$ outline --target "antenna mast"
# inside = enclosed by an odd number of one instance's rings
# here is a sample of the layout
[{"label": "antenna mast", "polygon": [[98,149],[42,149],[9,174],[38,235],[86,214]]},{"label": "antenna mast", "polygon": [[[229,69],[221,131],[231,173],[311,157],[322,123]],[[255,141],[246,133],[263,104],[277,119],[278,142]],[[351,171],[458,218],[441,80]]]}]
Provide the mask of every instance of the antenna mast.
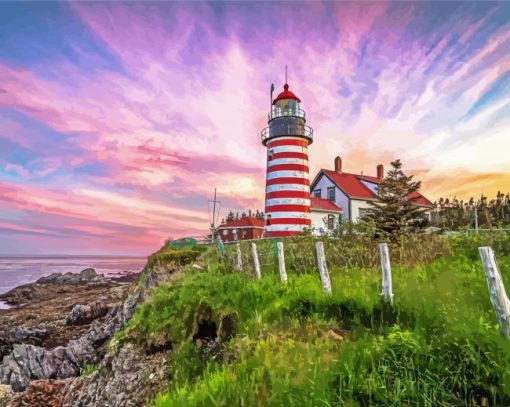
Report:
[{"label": "antenna mast", "polygon": [[272,82],[270,89],[270,110],[272,110],[273,97],[273,93],[275,88],[273,83]]},{"label": "antenna mast", "polygon": [[287,65],[285,65],[285,82],[287,85],[288,81],[288,77],[287,79],[288,74],[287,69]]},{"label": "antenna mast", "polygon": [[[217,200],[217,190],[215,187],[214,194],[214,199],[212,202],[213,204],[213,208],[211,220],[211,238],[213,242],[216,240],[216,223],[217,219],[216,210],[216,203],[221,204],[221,202]],[[218,217],[219,215],[219,204],[218,206]],[[211,201],[209,201],[210,205]]]}]

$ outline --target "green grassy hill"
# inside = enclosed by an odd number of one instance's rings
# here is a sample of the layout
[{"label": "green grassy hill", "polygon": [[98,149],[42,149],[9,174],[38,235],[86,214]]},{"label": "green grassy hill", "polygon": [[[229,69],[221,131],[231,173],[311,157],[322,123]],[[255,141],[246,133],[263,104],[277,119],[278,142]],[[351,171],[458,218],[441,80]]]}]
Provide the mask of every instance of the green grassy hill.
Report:
[{"label": "green grassy hill", "polygon": [[[177,261],[184,266],[171,280],[155,289],[113,344],[129,341],[154,348],[159,343],[172,342],[173,350],[169,366],[172,378],[167,391],[154,398],[155,406],[381,406],[463,406],[467,405],[510,406],[510,343],[499,335],[497,321],[490,303],[485,276],[477,248],[489,244],[495,249],[506,286],[510,289],[510,240],[506,235],[492,234],[486,236],[443,238],[431,236],[407,240],[403,249],[391,247],[394,296],[393,306],[382,302],[377,245],[369,240],[355,235],[336,240],[325,240],[326,255],[332,283],[332,295],[324,295],[317,269],[312,238],[289,239],[284,242],[289,280],[286,286],[281,284],[272,240],[258,243],[262,266],[262,280],[256,280],[253,275],[248,244],[242,245],[244,271],[234,270],[235,247],[227,246],[224,260],[219,260],[216,248],[202,250],[187,248],[179,250],[165,249],[151,257],[151,267]],[[203,270],[192,266],[196,262]]]}]

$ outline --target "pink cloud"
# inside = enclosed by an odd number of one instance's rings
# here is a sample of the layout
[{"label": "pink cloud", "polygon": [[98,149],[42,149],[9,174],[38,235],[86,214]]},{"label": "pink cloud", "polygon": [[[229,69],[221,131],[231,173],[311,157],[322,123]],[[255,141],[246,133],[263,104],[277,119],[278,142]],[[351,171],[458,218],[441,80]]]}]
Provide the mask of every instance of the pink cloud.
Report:
[{"label": "pink cloud", "polygon": [[[288,64],[291,89],[301,97],[309,123],[315,130],[315,141],[311,148],[311,168],[329,167],[335,154],[341,154],[354,172],[374,173],[376,164],[400,157],[412,168],[423,168],[424,185],[429,188],[436,176],[426,171],[433,165],[441,170],[449,166],[444,143],[454,139],[458,142],[451,152],[462,151],[463,138],[457,124],[475,102],[508,68],[507,31],[503,28],[479,42],[478,36],[490,19],[490,12],[473,26],[453,15],[429,34],[411,35],[423,16],[418,5],[396,7],[394,3],[311,3],[289,8],[287,4],[271,3],[263,5],[226,3],[220,14],[211,4],[162,3],[162,9],[124,3],[70,3],[73,10],[96,40],[119,61],[122,69],[82,69],[89,62],[97,63],[97,58],[74,46],[82,59],[80,63],[56,62],[45,68],[53,75],[43,75],[40,71],[0,62],[0,107],[18,110],[65,136],[58,152],[42,146],[46,137],[13,120],[0,123],[0,129],[9,141],[40,154],[23,164],[2,156],[1,166],[12,175],[18,174],[21,181],[0,184],[5,192],[2,209],[12,209],[61,217],[75,233],[105,234],[113,225],[99,222],[103,218],[116,225],[111,235],[134,246],[137,234],[120,226],[131,224],[149,244],[155,245],[168,234],[203,233],[208,229],[207,200],[217,186],[227,207],[262,209],[265,163],[265,152],[260,140],[260,130],[267,125],[269,83],[274,82],[280,92],[284,66]],[[468,123],[481,136],[489,137],[488,130],[476,121]],[[39,181],[43,178],[52,178],[43,186],[20,184]],[[466,161],[456,171],[478,165]],[[249,24],[251,19],[259,21],[256,27]],[[478,48],[471,49],[474,37]],[[332,25],[322,23],[331,17]],[[452,95],[462,95],[452,102]],[[246,16],[238,10],[249,10]]]}]

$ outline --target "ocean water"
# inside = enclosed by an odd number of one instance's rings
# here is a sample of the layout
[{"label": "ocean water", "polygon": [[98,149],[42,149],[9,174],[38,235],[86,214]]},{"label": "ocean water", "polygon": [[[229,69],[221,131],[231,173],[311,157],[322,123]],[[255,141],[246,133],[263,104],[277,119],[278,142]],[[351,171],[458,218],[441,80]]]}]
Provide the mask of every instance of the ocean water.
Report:
[{"label": "ocean water", "polygon": [[98,257],[88,256],[78,257],[64,256],[56,257],[0,257],[0,293],[4,293],[17,286],[33,282],[41,277],[54,273],[68,273],[66,272],[78,273],[85,268],[91,267],[95,269],[97,273],[107,276],[119,276],[129,271],[136,272],[140,272],[146,261],[146,257]]}]

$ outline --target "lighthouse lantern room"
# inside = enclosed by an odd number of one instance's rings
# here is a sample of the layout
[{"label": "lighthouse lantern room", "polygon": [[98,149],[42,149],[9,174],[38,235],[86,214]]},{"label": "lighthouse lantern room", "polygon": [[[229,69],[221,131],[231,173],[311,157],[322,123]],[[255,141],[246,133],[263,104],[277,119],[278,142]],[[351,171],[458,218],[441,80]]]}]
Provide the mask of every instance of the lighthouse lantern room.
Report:
[{"label": "lighthouse lantern room", "polygon": [[289,85],[285,83],[283,91],[272,102],[271,111],[268,115],[268,127],[262,131],[262,144],[267,147],[266,191],[265,208],[265,237],[282,237],[295,235],[311,226],[310,213],[310,189],[308,155],[308,147],[313,141],[313,129],[306,124],[306,114],[300,107],[301,100],[289,89]]}]

